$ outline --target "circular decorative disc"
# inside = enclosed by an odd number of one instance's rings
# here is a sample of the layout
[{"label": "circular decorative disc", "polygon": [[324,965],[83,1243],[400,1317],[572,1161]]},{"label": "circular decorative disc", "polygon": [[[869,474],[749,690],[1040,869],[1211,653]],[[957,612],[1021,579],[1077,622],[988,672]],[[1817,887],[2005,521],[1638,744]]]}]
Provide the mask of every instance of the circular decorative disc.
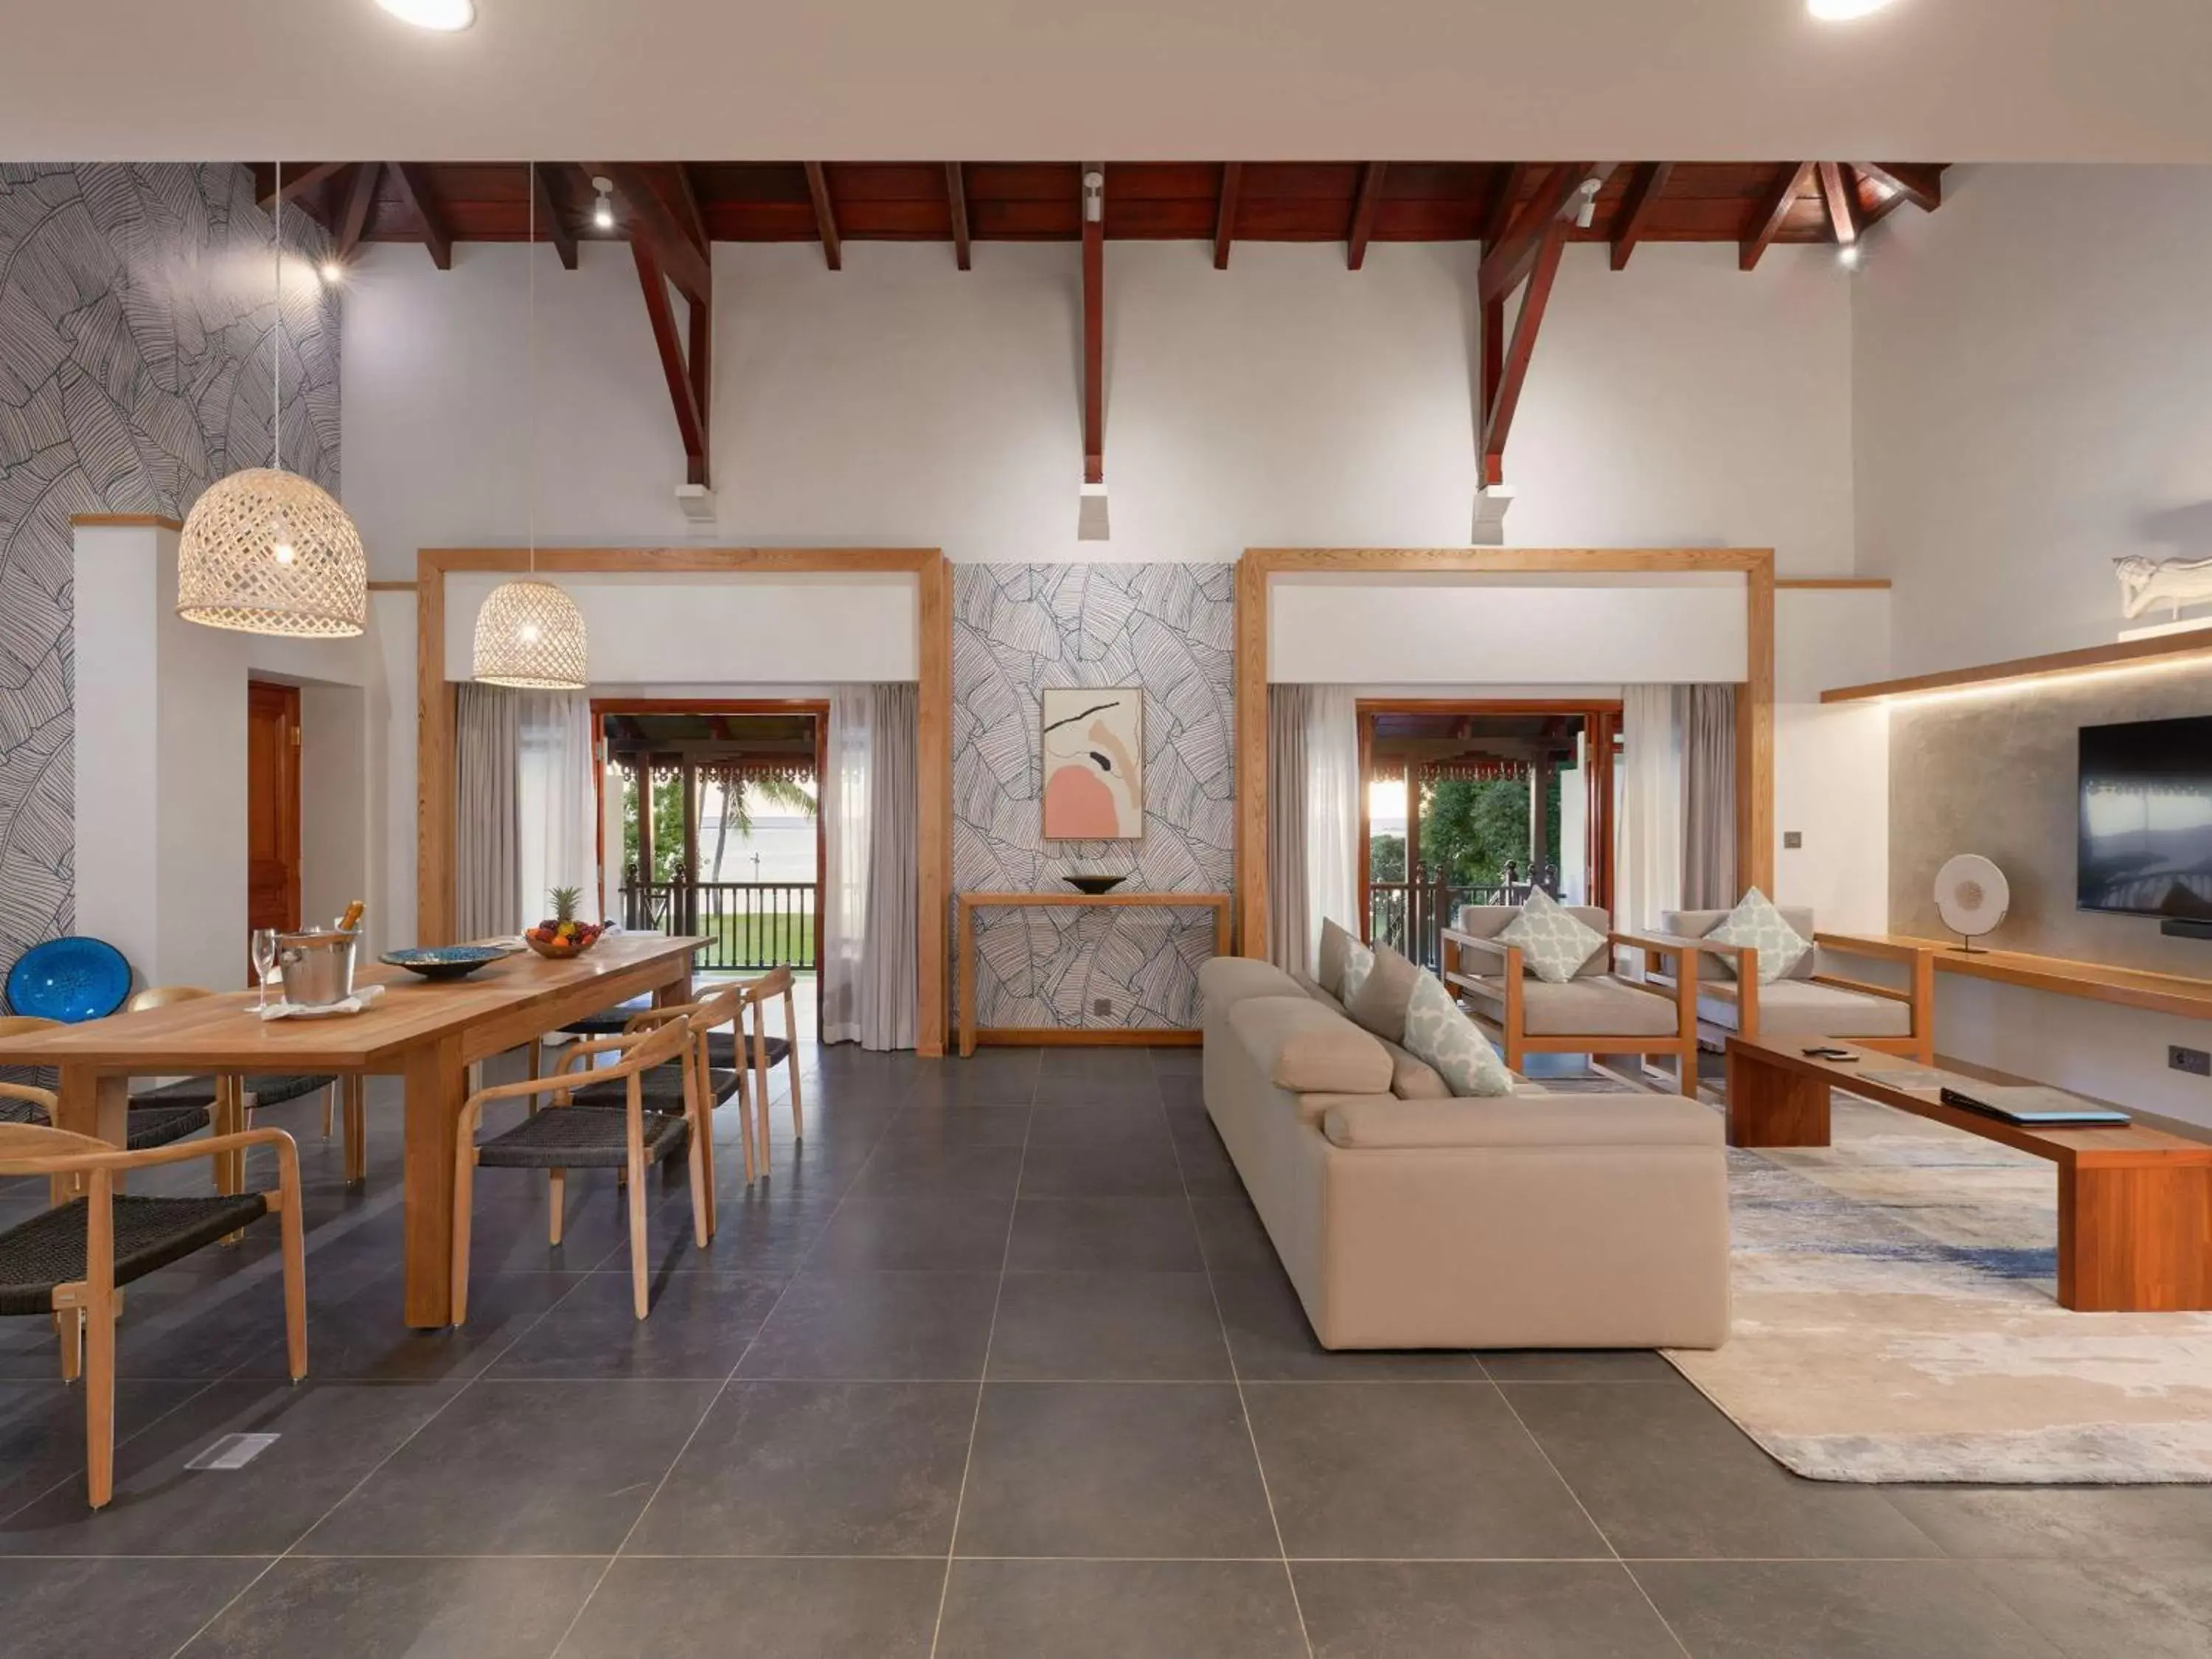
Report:
[{"label": "circular decorative disc", "polygon": [[2009,886],[2005,875],[1990,860],[1978,854],[1960,854],[1949,860],[1939,869],[1935,884],[1936,903],[1947,927],[1967,938],[1977,938],[1992,931],[2004,920],[2009,904]]}]

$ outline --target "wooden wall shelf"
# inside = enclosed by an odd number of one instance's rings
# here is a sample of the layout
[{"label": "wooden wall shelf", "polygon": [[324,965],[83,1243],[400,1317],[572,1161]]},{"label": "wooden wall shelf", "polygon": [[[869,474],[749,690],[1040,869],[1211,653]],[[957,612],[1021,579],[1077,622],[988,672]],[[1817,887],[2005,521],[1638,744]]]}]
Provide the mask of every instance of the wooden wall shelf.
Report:
[{"label": "wooden wall shelf", "polygon": [[2162,665],[2194,658],[2212,659],[2212,623],[2195,630],[1904,678],[1827,690],[1820,694],[1823,703],[1895,698],[1934,692]]},{"label": "wooden wall shelf", "polygon": [[1966,952],[1942,941],[1898,936],[1865,936],[1898,945],[1930,948],[1936,970],[2058,994],[2191,1018],[2212,1020],[2212,980],[1994,950]]}]

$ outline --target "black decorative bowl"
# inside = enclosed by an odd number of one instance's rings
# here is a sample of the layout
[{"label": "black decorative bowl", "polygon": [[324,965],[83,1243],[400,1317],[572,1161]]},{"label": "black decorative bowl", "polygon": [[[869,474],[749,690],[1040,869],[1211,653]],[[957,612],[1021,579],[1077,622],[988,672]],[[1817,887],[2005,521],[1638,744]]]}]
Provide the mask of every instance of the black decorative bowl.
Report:
[{"label": "black decorative bowl", "polygon": [[490,963],[502,960],[508,952],[497,946],[458,945],[398,950],[384,953],[379,959],[386,964],[404,968],[432,981],[462,978]]},{"label": "black decorative bowl", "polygon": [[1109,892],[1126,881],[1127,877],[1121,875],[1067,875],[1062,878],[1084,894],[1097,896]]}]

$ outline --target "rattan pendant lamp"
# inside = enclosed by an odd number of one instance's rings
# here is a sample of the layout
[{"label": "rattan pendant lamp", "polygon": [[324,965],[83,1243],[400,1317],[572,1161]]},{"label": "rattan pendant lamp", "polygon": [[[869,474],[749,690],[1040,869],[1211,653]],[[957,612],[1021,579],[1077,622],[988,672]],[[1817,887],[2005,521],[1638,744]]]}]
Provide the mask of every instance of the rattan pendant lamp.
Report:
[{"label": "rattan pendant lamp", "polygon": [[177,612],[185,620],[215,627],[272,635],[347,638],[364,632],[367,606],[367,561],[357,528],[339,502],[310,479],[283,469],[281,458],[283,252],[281,232],[283,184],[280,161],[272,209],[276,276],[276,320],[272,331],[272,465],[236,471],[214,483],[198,496],[180,535]]},{"label": "rattan pendant lamp", "polygon": [[536,254],[535,210],[537,201],[533,162],[530,164],[526,356],[529,361],[532,463],[526,512],[530,537],[530,575],[496,586],[485,599],[477,614],[473,637],[472,678],[476,682],[522,689],[582,690],[588,684],[586,629],[581,612],[561,586],[535,577],[535,441],[537,410],[534,314]]}]

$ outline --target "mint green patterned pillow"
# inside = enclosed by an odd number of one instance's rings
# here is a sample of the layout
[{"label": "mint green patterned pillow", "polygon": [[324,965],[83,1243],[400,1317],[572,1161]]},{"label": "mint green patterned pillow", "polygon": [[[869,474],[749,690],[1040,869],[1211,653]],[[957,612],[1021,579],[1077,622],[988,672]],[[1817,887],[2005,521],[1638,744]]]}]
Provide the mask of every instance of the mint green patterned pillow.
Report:
[{"label": "mint green patterned pillow", "polygon": [[1532,889],[1519,914],[1496,935],[1500,942],[1522,947],[1525,966],[1547,983],[1565,984],[1605,942],[1605,935],[1589,927],[1540,889]]},{"label": "mint green patterned pillow", "polygon": [[1403,1047],[1438,1072],[1455,1097],[1501,1097],[1513,1092],[1515,1079],[1473,1021],[1461,1009],[1446,987],[1432,975],[1423,973],[1415,987],[1407,1008]]},{"label": "mint green patterned pillow", "polygon": [[1374,952],[1356,939],[1348,939],[1346,946],[1345,964],[1340,986],[1336,994],[1338,1001],[1348,1010],[1360,988],[1375,967],[1376,958]]},{"label": "mint green patterned pillow", "polygon": [[1762,891],[1753,886],[1731,912],[1705,936],[1717,942],[1754,949],[1758,953],[1757,969],[1759,984],[1771,984],[1786,976],[1814,945],[1796,933]]}]

